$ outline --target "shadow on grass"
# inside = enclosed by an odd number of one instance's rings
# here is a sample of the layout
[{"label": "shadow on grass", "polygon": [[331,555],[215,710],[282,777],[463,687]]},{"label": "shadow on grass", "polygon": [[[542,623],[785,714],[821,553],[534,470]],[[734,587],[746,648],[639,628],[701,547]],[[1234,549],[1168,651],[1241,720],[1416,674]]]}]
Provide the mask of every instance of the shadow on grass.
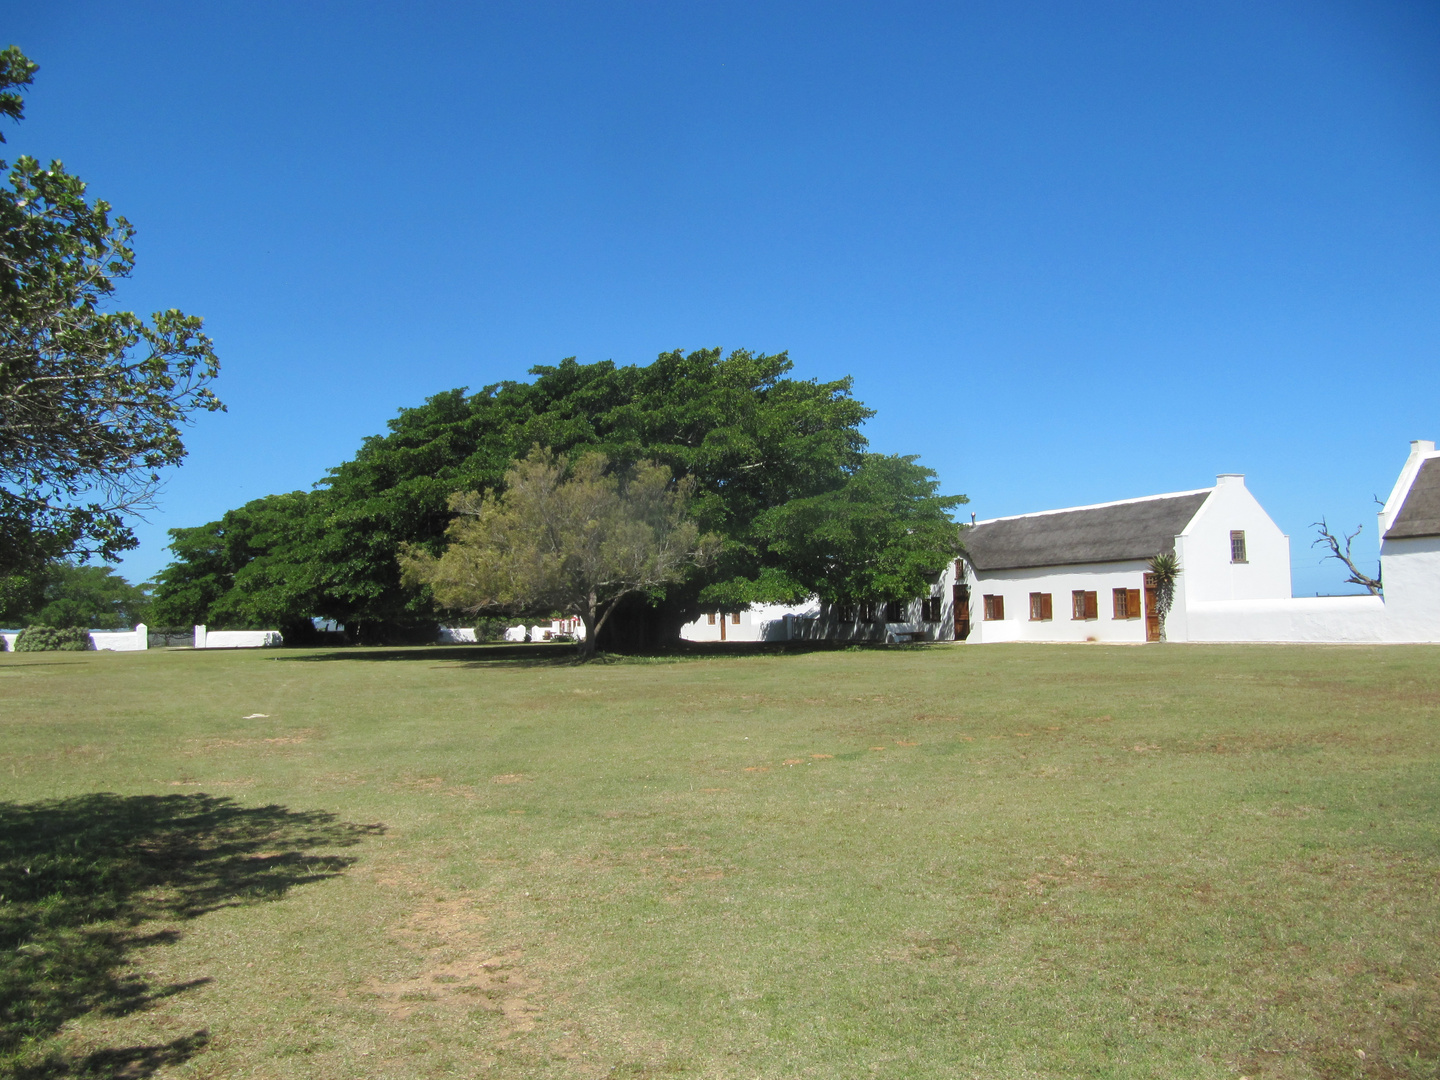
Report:
[{"label": "shadow on grass", "polygon": [[[448,662],[472,666],[559,666],[579,663],[573,644],[534,644],[517,644],[371,647],[361,646],[273,657],[282,662],[364,661],[371,662],[408,661]],[[911,651],[932,648],[936,643],[892,644],[877,642],[797,641],[793,642],[683,642],[677,646],[626,653],[599,653],[589,663],[598,664],[655,661],[677,661],[709,658],[796,655],[854,650]]]},{"label": "shadow on grass", "polygon": [[40,803],[0,803],[0,1075],[32,1080],[66,1077],[144,1077],[188,1059],[205,1047],[209,1035],[202,1030],[167,1044],[110,1049],[79,1055],[48,1043],[65,1022],[87,1014],[124,1015],[209,981],[204,979],[152,988],[126,961],[132,950],[179,939],[175,928],[141,931],[143,923],[188,920],[218,909],[278,899],[295,886],[336,876],[355,860],[314,850],[352,846],[383,827],[348,824],[325,812],[296,812],[277,805],[248,809],[226,798],[205,795],[131,796],[94,794]]}]

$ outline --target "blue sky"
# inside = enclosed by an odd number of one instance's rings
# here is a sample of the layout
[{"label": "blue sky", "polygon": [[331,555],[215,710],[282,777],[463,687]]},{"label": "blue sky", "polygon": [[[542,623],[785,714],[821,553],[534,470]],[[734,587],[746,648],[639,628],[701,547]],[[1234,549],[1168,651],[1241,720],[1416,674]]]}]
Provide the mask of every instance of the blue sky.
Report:
[{"label": "blue sky", "polygon": [[138,268],[119,299],[139,311],[173,306],[204,317],[222,360],[225,414],[202,418],[123,572],[141,580],[166,563],[166,528],[202,523],[253,497],[310,486],[402,407],[454,386],[480,387],[567,356],[641,363],[672,347],[788,350],[801,377],[854,376],[857,396],[879,411],[866,430],[875,451],[917,454],[982,517],[1207,486],[1218,472],[1239,472],[1291,539],[1296,594],[1339,590],[1342,575],[1309,547],[1314,519],[1367,527],[1356,547],[1374,555],[1373,494],[1386,495],[1413,438],[1440,438],[1440,8],[1418,0],[881,4],[182,3],[53,1],[8,13],[6,35],[43,67],[5,156],[57,157],[138,226]]}]

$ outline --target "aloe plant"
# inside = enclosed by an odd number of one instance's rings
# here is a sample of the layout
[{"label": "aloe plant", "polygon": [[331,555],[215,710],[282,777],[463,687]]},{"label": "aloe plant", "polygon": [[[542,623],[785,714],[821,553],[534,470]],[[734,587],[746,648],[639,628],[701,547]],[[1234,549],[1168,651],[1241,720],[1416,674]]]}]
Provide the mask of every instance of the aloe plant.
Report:
[{"label": "aloe plant", "polygon": [[1153,557],[1149,563],[1149,572],[1157,593],[1157,613],[1159,620],[1160,641],[1166,640],[1165,623],[1173,602],[1175,585],[1182,571],[1177,555],[1161,553]]}]

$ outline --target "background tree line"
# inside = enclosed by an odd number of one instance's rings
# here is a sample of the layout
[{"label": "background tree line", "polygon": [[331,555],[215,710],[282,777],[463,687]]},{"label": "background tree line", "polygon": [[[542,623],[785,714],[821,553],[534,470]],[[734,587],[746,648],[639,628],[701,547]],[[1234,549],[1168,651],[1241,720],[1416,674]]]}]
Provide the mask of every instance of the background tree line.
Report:
[{"label": "background tree line", "polygon": [[457,388],[400,411],[385,434],[367,438],[354,458],[331,469],[314,489],[256,499],[205,525],[171,531],[175,560],[157,579],[154,619],[164,625],[277,625],[293,643],[305,639],[313,617],[334,619],[358,642],[429,640],[444,611],[427,585],[401,578],[400,551],[440,557],[455,513],[451,495],[468,491],[479,499],[505,491],[507,470],[537,447],[574,458],[598,454],[618,476],[651,462],[688,487],[688,519],[714,544],[706,559],[676,582],[624,600],[603,627],[601,647],[647,647],[677,640],[681,626],[708,610],[734,610],[756,602],[794,603],[812,594],[836,602],[917,597],[957,550],[957,530],[948,513],[964,496],[940,496],[934,474],[910,457],[869,454],[860,427],[873,413],[851,395],[851,381],[794,380],[788,356],[706,350],[664,353],[647,366],[565,361],[532,369],[533,382],[499,382],[473,394]]}]

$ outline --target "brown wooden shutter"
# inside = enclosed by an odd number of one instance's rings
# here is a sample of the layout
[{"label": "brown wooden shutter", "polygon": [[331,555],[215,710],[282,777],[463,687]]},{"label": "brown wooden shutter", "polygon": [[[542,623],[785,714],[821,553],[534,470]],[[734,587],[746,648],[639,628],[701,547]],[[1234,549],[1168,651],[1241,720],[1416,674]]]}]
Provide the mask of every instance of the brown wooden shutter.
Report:
[{"label": "brown wooden shutter", "polygon": [[1041,615],[1044,620],[1053,620],[1053,601],[1052,594],[1046,593],[1042,595],[1042,610]]},{"label": "brown wooden shutter", "polygon": [[996,611],[996,618],[1003,621],[1005,619],[1004,602],[1004,598],[1002,594],[995,597]]},{"label": "brown wooden shutter", "polygon": [[1127,590],[1127,618],[1139,618],[1142,614],[1142,609],[1141,592],[1137,589]]},{"label": "brown wooden shutter", "polygon": [[1084,610],[1086,619],[1098,619],[1098,593],[1094,591],[1086,591],[1084,594]]}]

